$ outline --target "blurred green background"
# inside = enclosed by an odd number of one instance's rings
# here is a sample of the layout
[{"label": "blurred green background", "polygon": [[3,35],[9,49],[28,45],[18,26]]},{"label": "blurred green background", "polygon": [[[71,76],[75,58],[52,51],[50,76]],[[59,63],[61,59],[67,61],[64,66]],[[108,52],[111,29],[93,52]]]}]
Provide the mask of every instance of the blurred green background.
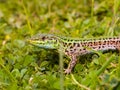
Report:
[{"label": "blurred green background", "polygon": [[[62,0],[0,0],[0,89],[3,90],[60,90],[60,84],[59,61],[59,57],[58,52],[49,50],[40,49],[27,44],[25,41],[29,37],[38,33],[50,33],[62,36],[70,37],[85,38],[101,37],[114,36],[120,36],[120,0]],[[118,54],[110,52],[105,54],[99,53],[100,57],[99,58],[93,57],[91,62],[89,58],[81,57],[78,64],[75,67],[71,75],[64,75],[64,89],[67,90],[87,90],[85,89],[92,90],[120,90],[120,58]],[[63,58],[64,62],[64,67],[66,67],[69,61],[69,58]],[[84,63],[80,61],[84,61]]]}]

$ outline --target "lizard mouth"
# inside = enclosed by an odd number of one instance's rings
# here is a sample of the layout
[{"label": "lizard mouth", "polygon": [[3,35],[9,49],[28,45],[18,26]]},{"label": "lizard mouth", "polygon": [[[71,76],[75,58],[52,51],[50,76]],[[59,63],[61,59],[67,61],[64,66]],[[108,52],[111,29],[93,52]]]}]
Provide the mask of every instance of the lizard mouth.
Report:
[{"label": "lizard mouth", "polygon": [[31,40],[29,39],[24,40],[28,43],[31,43]]}]

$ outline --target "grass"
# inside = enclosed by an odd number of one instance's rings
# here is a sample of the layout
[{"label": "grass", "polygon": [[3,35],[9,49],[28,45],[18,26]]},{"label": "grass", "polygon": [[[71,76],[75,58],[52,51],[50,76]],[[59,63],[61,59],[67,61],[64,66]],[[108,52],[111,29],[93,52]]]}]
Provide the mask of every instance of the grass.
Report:
[{"label": "grass", "polygon": [[[98,52],[99,58],[95,56],[91,57],[87,56],[80,57],[80,59],[74,69],[70,75],[64,75],[62,71],[63,71],[63,61],[64,63],[64,69],[68,65],[69,59],[68,57],[63,57],[62,53],[60,53],[60,59],[58,52],[50,50],[46,50],[31,46],[24,41],[28,38],[33,35],[39,33],[50,33],[59,35],[64,36],[82,38],[87,38],[113,36],[120,36],[120,1],[118,0],[65,0],[67,1],[61,0],[32,0],[34,1],[26,0],[15,0],[17,1],[9,0],[0,0],[0,70],[0,89],[3,90],[61,90],[106,90],[104,89],[112,90],[120,90],[120,59],[119,54],[115,53],[111,53],[111,52],[103,54]],[[59,64],[59,58],[60,60],[60,67]]]}]

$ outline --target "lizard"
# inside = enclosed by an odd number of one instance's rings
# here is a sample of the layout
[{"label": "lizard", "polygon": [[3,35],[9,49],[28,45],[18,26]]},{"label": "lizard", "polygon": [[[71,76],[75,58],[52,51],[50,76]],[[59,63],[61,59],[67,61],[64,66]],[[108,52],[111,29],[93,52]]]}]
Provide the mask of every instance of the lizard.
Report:
[{"label": "lizard", "polygon": [[[120,51],[120,37],[114,37],[98,38],[90,39],[74,38],[63,37],[55,35],[49,34],[38,34],[34,36],[29,39],[27,39],[27,43],[28,42],[33,45],[41,48],[50,49],[55,49],[59,51],[60,50],[62,50],[63,53],[71,59],[71,60],[67,68],[66,70],[65,68],[65,73],[68,74],[70,74],[72,70],[76,64],[77,60],[77,57],[83,55],[88,54],[95,51],[101,51],[112,50],[116,50]],[[60,48],[61,46],[61,49]]]}]

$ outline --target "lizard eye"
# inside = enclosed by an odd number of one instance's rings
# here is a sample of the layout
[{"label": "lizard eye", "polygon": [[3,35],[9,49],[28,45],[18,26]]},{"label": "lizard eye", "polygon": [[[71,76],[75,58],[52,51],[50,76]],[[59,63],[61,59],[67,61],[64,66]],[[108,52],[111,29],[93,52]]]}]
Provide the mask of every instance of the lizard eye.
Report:
[{"label": "lizard eye", "polygon": [[45,40],[45,37],[42,37],[42,40]]}]

